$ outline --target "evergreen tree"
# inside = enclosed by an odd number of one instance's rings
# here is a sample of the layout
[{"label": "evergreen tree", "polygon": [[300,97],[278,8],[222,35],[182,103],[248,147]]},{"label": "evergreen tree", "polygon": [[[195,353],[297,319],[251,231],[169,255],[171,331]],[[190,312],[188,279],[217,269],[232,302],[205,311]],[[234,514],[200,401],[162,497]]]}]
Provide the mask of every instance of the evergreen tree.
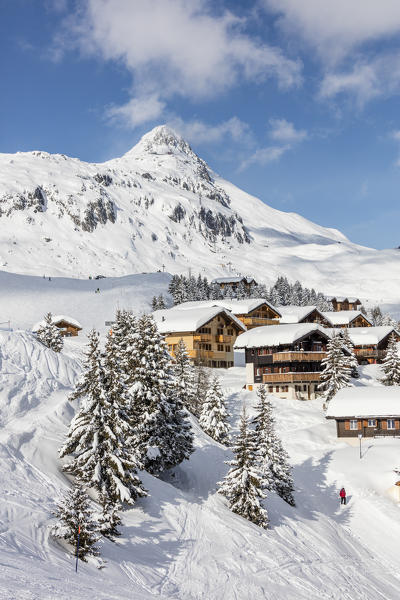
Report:
[{"label": "evergreen tree", "polygon": [[195,367],[195,403],[193,413],[196,417],[200,418],[203,402],[204,404],[210,385],[210,370],[206,367],[200,364]]},{"label": "evergreen tree", "polygon": [[49,311],[46,315],[43,323],[37,331],[36,334],[37,338],[42,344],[56,352],[60,352],[63,347],[63,339],[60,330],[53,322],[52,315]]},{"label": "evergreen tree", "polygon": [[396,336],[392,333],[389,340],[385,357],[382,364],[382,368],[384,375],[380,381],[386,386],[400,386],[400,357],[397,345]]},{"label": "evergreen tree", "polygon": [[107,495],[100,494],[99,499],[102,509],[102,511],[98,517],[99,531],[106,537],[114,542],[114,538],[121,535],[118,529],[122,522],[118,513],[123,509],[120,503],[112,501]]},{"label": "evergreen tree", "polygon": [[218,442],[227,444],[229,431],[228,414],[224,395],[218,377],[214,377],[210,387],[201,408],[201,412],[199,422],[202,429],[211,437]]},{"label": "evergreen tree", "polygon": [[166,306],[164,298],[162,294],[161,293],[158,297],[157,302],[157,309],[161,310],[166,308]]},{"label": "evergreen tree", "polygon": [[321,374],[320,379],[321,383],[319,384],[318,389],[323,391],[326,403],[329,402],[339,389],[350,386],[349,382],[351,374],[351,370],[348,364],[348,360],[343,351],[343,343],[340,335],[334,335],[327,345],[327,356],[320,362],[324,368]]},{"label": "evergreen tree", "polygon": [[135,352],[136,344],[136,340],[138,335],[137,328],[137,319],[133,316],[131,312],[124,310],[118,310],[113,328],[113,338],[119,354],[120,367],[124,375],[125,383],[128,385],[132,383],[134,371],[140,359],[139,355]]},{"label": "evergreen tree", "polygon": [[69,400],[81,400],[81,408],[72,420],[65,444],[60,450],[60,457],[73,456],[72,460],[63,467],[65,471],[71,473],[113,503],[124,502],[131,504],[138,498],[147,495],[137,474],[137,469],[141,467],[136,446],[137,440],[131,427],[132,422],[127,413],[127,391],[119,367],[120,361],[117,353],[113,354],[115,342],[111,335],[107,343],[105,365],[102,359],[99,347],[99,334],[93,330],[89,335],[89,342],[83,375]]},{"label": "evergreen tree", "polygon": [[158,298],[155,296],[153,296],[151,304],[152,308],[153,312],[154,311],[158,310]]},{"label": "evergreen tree", "polygon": [[351,377],[355,378],[359,378],[358,366],[358,362],[354,350],[354,346],[352,342],[347,328],[343,328],[341,332],[342,337],[343,341],[343,344],[347,350],[349,350],[350,354],[347,358],[348,362],[348,365],[351,370]]},{"label": "evergreen tree", "polygon": [[381,310],[379,306],[375,306],[370,310],[368,312],[368,319],[372,322],[373,326],[381,326],[382,324],[383,316]]},{"label": "evergreen tree", "polygon": [[268,399],[266,387],[262,385],[257,391],[258,403],[255,408],[257,415],[253,418],[255,443],[257,450],[258,466],[265,485],[264,489],[269,490],[275,490],[282,499],[292,506],[296,506],[293,495],[294,488],[289,457],[275,431],[274,426],[275,422],[273,415],[272,406]]},{"label": "evergreen tree", "polygon": [[173,375],[172,359],[169,354],[164,339],[158,331],[154,319],[146,314],[138,319],[134,353],[141,358],[134,371],[133,384],[130,390],[139,439],[138,445],[145,469],[149,472],[156,475],[167,469],[171,468],[188,458],[193,450],[193,437],[189,421],[182,405],[181,397]]},{"label": "evergreen tree", "polygon": [[262,505],[262,501],[266,496],[263,490],[265,483],[257,467],[257,451],[253,435],[249,428],[249,420],[243,407],[240,423],[240,430],[233,450],[235,457],[232,461],[228,461],[230,468],[227,474],[222,482],[220,482],[218,492],[225,496],[228,501],[230,509],[235,513],[263,528],[268,528],[268,517],[267,512]]},{"label": "evergreen tree", "polygon": [[195,414],[197,407],[197,402],[195,382],[195,370],[191,363],[187,348],[182,338],[181,338],[175,351],[175,356],[174,371],[177,383],[180,389],[179,392],[183,405],[191,412]]},{"label": "evergreen tree", "polygon": [[86,562],[86,556],[91,555],[98,556],[99,551],[96,545],[99,539],[97,533],[99,530],[99,526],[91,509],[89,499],[85,491],[80,482],[76,482],[73,487],[64,498],[57,502],[57,509],[53,514],[59,521],[52,527],[52,535],[59,539],[63,539],[73,546],[73,552],[76,552],[77,542],[79,533],[79,545],[78,558]]}]

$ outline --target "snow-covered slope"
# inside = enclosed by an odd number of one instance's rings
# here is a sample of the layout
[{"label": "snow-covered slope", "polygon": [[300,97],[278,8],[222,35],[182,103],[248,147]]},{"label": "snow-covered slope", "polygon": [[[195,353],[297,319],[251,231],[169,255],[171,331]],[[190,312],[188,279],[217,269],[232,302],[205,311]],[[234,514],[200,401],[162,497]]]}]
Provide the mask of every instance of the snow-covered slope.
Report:
[{"label": "snow-covered slope", "polygon": [[352,244],[338,231],[317,225],[295,214],[275,210],[216,175],[193,151],[185,141],[164,125],[151,131],[130,151],[122,157],[100,164],[90,164],[62,155],[34,152],[0,155],[0,268],[11,272],[82,277],[98,272],[110,276],[159,270],[163,264],[170,273],[187,272],[188,268],[210,276],[236,273],[253,275],[259,281],[270,282],[282,273],[293,279],[301,279],[304,284],[332,294],[349,294],[397,303],[400,298],[400,281],[392,277],[398,268],[399,252],[395,250],[377,251]]},{"label": "snow-covered slope", "polygon": [[[400,588],[398,541],[400,533],[399,509],[384,493],[393,482],[392,468],[398,465],[399,440],[370,440],[365,443],[363,459],[358,459],[358,448],[336,440],[334,423],[325,422],[319,401],[306,402],[273,400],[277,411],[277,425],[294,464],[296,508],[290,507],[273,494],[267,501],[272,529],[265,531],[230,512],[223,498],[216,493],[216,482],[224,476],[231,452],[205,435],[194,422],[197,448],[190,460],[177,469],[174,478],[163,481],[144,475],[144,484],[151,494],[124,513],[122,535],[115,544],[105,540],[101,551],[107,565],[100,572],[92,563],[80,564],[78,574],[74,570],[74,560],[48,535],[54,500],[69,484],[61,473],[57,453],[72,414],[67,396],[80,369],[78,360],[43,348],[29,333],[0,333],[1,363],[0,378],[0,598],[10,600],[68,600],[72,599],[145,600],[152,598],[183,600],[301,600],[339,598],[346,600],[393,599],[398,597]],[[255,395],[241,390],[245,369],[233,368],[224,373],[224,385],[229,387],[232,423],[235,428],[243,401],[251,409]],[[348,489],[348,507],[339,507],[337,492],[342,484]]]}]

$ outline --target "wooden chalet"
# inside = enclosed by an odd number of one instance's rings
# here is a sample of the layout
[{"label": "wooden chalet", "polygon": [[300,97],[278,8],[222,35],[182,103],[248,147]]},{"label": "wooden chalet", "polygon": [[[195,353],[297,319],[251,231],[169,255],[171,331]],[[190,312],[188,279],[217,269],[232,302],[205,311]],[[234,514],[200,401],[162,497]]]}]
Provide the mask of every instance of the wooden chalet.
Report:
[{"label": "wooden chalet", "polygon": [[364,437],[400,436],[400,387],[394,386],[362,386],[358,387],[341,388],[329,403],[326,414],[326,419],[335,419],[337,436],[343,438],[358,437],[360,433]]},{"label": "wooden chalet", "polygon": [[246,388],[251,391],[262,384],[266,385],[269,392],[284,398],[311,399],[315,398],[322,368],[321,361],[326,355],[326,347],[330,338],[327,332],[320,324],[288,324],[254,328],[239,336],[234,347],[245,350],[246,376]]},{"label": "wooden chalet", "polygon": [[[73,337],[78,336],[78,332],[82,330],[82,327],[79,322],[72,318],[67,316],[61,315],[52,315],[52,323],[61,330],[59,331],[63,337]],[[35,332],[45,324],[43,320],[34,325],[31,331]]]},{"label": "wooden chalet", "polygon": [[325,318],[331,323],[330,327],[337,328],[344,328],[367,327],[372,327],[372,323],[359,311],[350,310],[348,311],[343,310],[335,312],[331,311],[322,313]]},{"label": "wooden chalet", "polygon": [[333,326],[330,320],[315,306],[305,306],[288,305],[279,307],[282,316],[279,323],[284,324],[307,323],[314,323],[319,324],[325,327],[331,327]]},{"label": "wooden chalet", "polygon": [[235,277],[227,277],[217,278],[211,281],[212,284],[218,284],[222,290],[229,289],[233,292],[235,292],[239,285],[239,284],[243,284],[246,290],[250,290],[251,286],[256,286],[258,285],[254,278],[248,277],[237,276]]},{"label": "wooden chalet", "polygon": [[332,303],[333,311],[350,311],[354,310],[357,311],[361,305],[361,301],[357,298],[353,297],[337,297],[335,296],[328,299]]},{"label": "wooden chalet", "polygon": [[354,350],[359,364],[372,364],[381,363],[385,357],[390,337],[393,333],[398,341],[400,341],[400,334],[392,326],[381,326],[377,327],[367,327],[351,328],[347,331],[354,346]]},{"label": "wooden chalet", "polygon": [[195,364],[201,364],[208,367],[219,368],[228,368],[234,365],[234,355],[233,346],[239,334],[247,330],[241,321],[223,307],[200,307],[182,310],[179,305],[170,309],[158,310],[153,313],[159,331],[164,334],[170,352],[173,357],[181,338],[185,343],[190,357]]},{"label": "wooden chalet", "polygon": [[256,327],[268,325],[274,325],[279,324],[281,315],[280,311],[270,304],[267,300],[258,298],[238,300],[226,298],[221,300],[190,301],[178,305],[180,309],[184,310],[191,309],[209,307],[220,307],[224,308],[234,315],[249,329]]}]

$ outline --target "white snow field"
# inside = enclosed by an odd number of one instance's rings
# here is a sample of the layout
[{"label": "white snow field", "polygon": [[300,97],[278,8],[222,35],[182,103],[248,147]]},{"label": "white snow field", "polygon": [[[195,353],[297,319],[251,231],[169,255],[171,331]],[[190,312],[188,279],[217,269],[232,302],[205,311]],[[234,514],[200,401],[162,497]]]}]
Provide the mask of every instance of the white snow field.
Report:
[{"label": "white snow field", "polygon": [[[86,333],[94,327],[102,332],[105,328],[105,321],[113,321],[117,309],[129,309],[138,314],[151,311],[151,299],[162,294],[168,299],[167,289],[172,276],[167,273],[155,273],[131,275],[122,277],[113,277],[96,280],[52,277],[48,278],[14,274],[0,271],[0,330],[9,327],[9,321],[12,329],[30,329],[49,312],[55,315],[65,315],[78,321],[83,326],[83,331],[79,333],[79,340],[86,339]],[[99,293],[94,293],[97,288],[101,289]]]},{"label": "white snow field", "polygon": [[[100,571],[93,562],[80,563],[77,575],[73,558],[49,536],[54,499],[70,484],[60,471],[57,449],[63,440],[74,409],[67,399],[79,372],[81,347],[77,340],[69,340],[68,351],[57,354],[39,344],[30,332],[0,332],[0,598],[6,600],[51,600],[90,599],[147,600],[151,598],[182,600],[334,599],[355,600],[393,600],[400,597],[399,507],[384,494],[396,479],[392,469],[399,466],[400,439],[365,441],[361,461],[356,446],[335,439],[335,423],[325,421],[319,400],[306,402],[272,399],[276,408],[277,426],[293,463],[297,507],[292,508],[273,494],[266,500],[272,527],[266,531],[229,512],[224,499],[216,493],[216,484],[229,469],[223,462],[231,457],[230,450],[213,441],[193,422],[196,438],[196,452],[170,476],[164,480],[143,474],[143,480],[151,495],[123,513],[122,536],[115,543],[104,541],[101,552],[106,564]],[[242,390],[245,376],[243,367],[219,372],[228,393],[232,424],[235,429],[243,402],[251,409],[256,395]],[[376,383],[377,368],[366,367],[357,385]],[[349,504],[344,508],[339,506],[338,491],[343,484],[347,489]]]},{"label": "white snow field", "polygon": [[169,273],[187,273],[188,269],[209,277],[240,274],[253,276],[258,281],[270,284],[281,274],[325,293],[371,298],[376,303],[400,304],[400,280],[397,276],[400,253],[399,249],[377,250],[355,245],[337,230],[320,226],[296,214],[276,210],[215,174],[193,151],[181,137],[165,126],[160,126],[147,133],[134,148],[121,157],[99,164],[85,163],[75,158],[39,151],[0,155],[0,267],[6,271],[27,274],[86,278],[96,273],[112,276],[166,269]]}]

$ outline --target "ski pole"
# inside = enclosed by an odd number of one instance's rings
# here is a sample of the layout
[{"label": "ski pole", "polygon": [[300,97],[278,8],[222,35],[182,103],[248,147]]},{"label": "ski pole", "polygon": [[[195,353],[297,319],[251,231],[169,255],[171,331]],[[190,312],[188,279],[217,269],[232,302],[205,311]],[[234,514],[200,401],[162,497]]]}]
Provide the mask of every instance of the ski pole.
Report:
[{"label": "ski pole", "polygon": [[77,550],[76,551],[76,573],[78,569],[78,563],[79,549],[80,531],[80,524],[78,527]]}]

